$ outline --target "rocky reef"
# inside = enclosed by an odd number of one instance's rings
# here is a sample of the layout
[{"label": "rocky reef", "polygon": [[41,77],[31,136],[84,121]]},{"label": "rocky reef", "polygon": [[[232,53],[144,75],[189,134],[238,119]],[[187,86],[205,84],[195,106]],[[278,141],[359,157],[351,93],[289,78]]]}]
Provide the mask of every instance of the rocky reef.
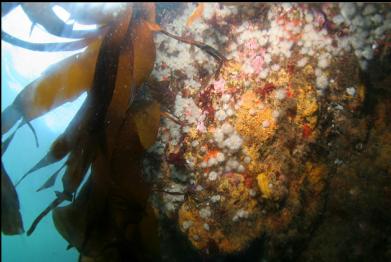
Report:
[{"label": "rocky reef", "polygon": [[[145,173],[158,187],[151,200],[161,221],[162,250],[168,260],[203,259],[217,261],[261,261],[300,260],[305,261],[372,260],[377,261],[390,259],[390,188],[391,184],[390,127],[390,68],[385,57],[390,57],[390,49],[378,43],[389,43],[390,36],[377,31],[389,32],[390,9],[387,5],[353,4],[354,13],[344,4],[270,4],[230,5],[207,3],[202,17],[190,27],[180,23],[196,8],[188,4],[169,11],[160,17],[162,26],[177,34],[205,42],[216,48],[228,58],[220,67],[202,51],[157,34],[155,40],[160,48],[153,76],[155,85],[165,83],[167,87],[164,98],[170,97],[174,104],[166,103],[167,112],[171,112],[171,118],[165,118],[159,132],[159,140],[149,152],[144,162]],[[380,74],[376,67],[387,73]]]}]

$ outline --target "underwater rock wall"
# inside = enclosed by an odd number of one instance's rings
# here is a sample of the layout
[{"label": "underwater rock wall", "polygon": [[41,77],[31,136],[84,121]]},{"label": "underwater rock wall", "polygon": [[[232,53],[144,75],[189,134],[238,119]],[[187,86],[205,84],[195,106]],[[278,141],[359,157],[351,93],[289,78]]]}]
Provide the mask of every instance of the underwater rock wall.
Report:
[{"label": "underwater rock wall", "polygon": [[[160,187],[151,197],[162,222],[162,237],[173,240],[173,247],[183,247],[184,252],[170,251],[169,241],[163,241],[163,251],[170,260],[177,256],[178,261],[199,254],[222,259],[228,254],[252,254],[256,257],[274,260],[299,258],[308,261],[323,259],[329,255],[331,260],[367,257],[377,251],[379,261],[391,256],[386,249],[390,242],[390,211],[383,208],[390,205],[390,103],[389,73],[372,79],[373,64],[383,65],[382,71],[391,72],[384,56],[389,57],[391,13],[389,4],[340,3],[316,4],[228,4],[204,3],[201,14],[190,23],[185,23],[197,7],[193,4],[181,4],[176,9],[166,10],[159,16],[161,27],[174,34],[204,42],[217,49],[229,59],[219,70],[217,61],[201,50],[161,34],[156,34],[157,60],[152,74],[155,82],[166,83],[166,89],[159,94],[163,103],[172,115],[162,121],[158,140],[144,161],[145,175]],[[367,247],[362,239],[368,235],[375,236]],[[351,231],[355,228],[362,231],[357,236],[351,236]],[[370,215],[372,209],[381,218],[375,219]],[[349,241],[347,245],[339,245],[338,239]],[[196,252],[187,251],[191,245]]]}]

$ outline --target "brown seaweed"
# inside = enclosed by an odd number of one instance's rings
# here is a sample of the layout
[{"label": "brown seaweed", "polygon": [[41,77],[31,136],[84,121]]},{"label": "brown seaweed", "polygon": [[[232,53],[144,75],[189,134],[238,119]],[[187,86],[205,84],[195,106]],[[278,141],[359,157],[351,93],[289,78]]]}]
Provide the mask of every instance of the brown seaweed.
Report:
[{"label": "brown seaweed", "polygon": [[3,234],[10,235],[14,235],[23,233],[24,231],[22,218],[19,210],[20,208],[17,193],[2,163],[1,166],[1,203],[2,207],[1,218],[1,225],[2,225],[1,229]]},{"label": "brown seaweed", "polygon": [[[64,188],[64,193],[54,200],[51,205],[40,214],[29,230],[28,234],[32,233],[41,218],[66,199],[62,195],[72,194],[76,191],[84,177],[90,164],[94,158],[94,153],[99,140],[102,136],[101,134],[104,123],[105,115],[113,93],[116,78],[116,74],[120,52],[121,41],[119,40],[120,36],[124,32],[114,27],[110,33],[106,35],[99,53],[96,68],[96,72],[94,77],[93,86],[88,94],[87,98],[82,106],[81,110],[83,118],[74,118],[81,124],[85,123],[86,127],[82,129],[78,129],[78,134],[76,138],[77,143],[71,149],[70,155],[67,161],[67,168],[62,180]],[[126,30],[128,21],[122,24],[123,30]],[[100,73],[105,71],[105,74]]]},{"label": "brown seaweed", "polygon": [[47,3],[43,4],[32,3],[28,2],[29,3],[22,3],[21,6],[26,14],[33,23],[33,25],[38,24],[42,26],[46,31],[54,35],[62,37],[73,38],[84,38],[95,37],[101,34],[100,30],[73,30],[73,24],[68,24],[62,21],[54,12],[52,8],[55,5]]},{"label": "brown seaweed", "polygon": [[[86,90],[87,98],[62,135],[57,138],[46,155],[20,179],[18,183],[37,170],[57,162],[68,156],[64,165],[47,179],[38,191],[51,187],[65,165],[65,173],[62,177],[63,192],[56,192],[57,197],[34,221],[27,233],[32,234],[41,219],[54,209],[53,216],[57,229],[66,240],[81,253],[81,257],[107,258],[113,252],[117,252],[118,257],[144,257],[140,250],[149,250],[157,256],[158,237],[156,220],[152,211],[146,206],[150,188],[142,178],[140,168],[144,150],[154,143],[160,123],[160,105],[153,101],[136,106],[132,105],[135,89],[141,86],[152,70],[155,59],[155,49],[152,32],[146,25],[147,21],[155,22],[155,4],[144,3],[130,6],[114,20],[110,21],[108,30],[99,31],[103,39],[82,39],[89,45],[86,51],[66,59],[52,66],[38,79],[25,88],[2,114],[2,134],[6,133],[21,119],[26,123],[67,102],[74,99]],[[34,21],[42,25],[48,30],[55,30],[59,24],[51,24],[54,20],[49,17],[39,21],[33,12],[35,7],[24,5]],[[90,167],[91,174],[79,193],[76,194]],[[73,204],[63,207],[58,207],[59,203],[73,200]],[[13,132],[5,142],[7,147],[14,136]],[[123,248],[129,245],[133,245],[141,248]],[[154,225],[152,232],[148,225]],[[113,238],[119,240],[114,243]]]},{"label": "brown seaweed", "polygon": [[79,50],[85,47],[90,43],[92,39],[81,40],[71,41],[73,42],[57,43],[33,43],[22,40],[11,35],[3,31],[2,31],[1,39],[13,45],[35,51],[55,52],[62,51],[70,51]]}]

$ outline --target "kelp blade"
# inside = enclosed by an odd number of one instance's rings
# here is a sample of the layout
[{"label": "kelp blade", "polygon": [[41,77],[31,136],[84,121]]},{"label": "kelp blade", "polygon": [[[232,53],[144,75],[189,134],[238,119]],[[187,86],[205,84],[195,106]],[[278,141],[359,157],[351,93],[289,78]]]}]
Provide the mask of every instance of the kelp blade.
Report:
[{"label": "kelp blade", "polygon": [[[67,168],[62,179],[64,190],[34,221],[32,225],[28,231],[28,235],[30,235],[43,217],[65,200],[66,200],[75,193],[87,172],[88,168],[95,158],[96,149],[100,148],[96,146],[101,133],[103,132],[104,122],[108,105],[110,103],[116,80],[116,75],[120,53],[120,46],[124,40],[126,33],[130,34],[129,27],[131,16],[130,17],[131,10],[128,10],[128,16],[124,15],[117,25],[112,26],[111,30],[105,37],[100,48],[96,64],[96,70],[93,77],[93,84],[88,93],[87,98],[82,105],[80,115],[75,116],[77,124],[83,124],[85,128],[79,125],[77,130],[70,130],[67,128],[65,132],[75,132],[75,139],[70,150],[70,156],[67,162]],[[70,125],[73,126],[73,119]]]},{"label": "kelp blade", "polygon": [[30,121],[44,114],[66,102],[74,101],[83,91],[87,90],[91,87],[94,74],[96,61],[100,44],[100,39],[90,45],[83,53],[77,54],[65,59],[58,63],[51,66],[44,72],[42,76],[24,88],[18,95],[14,101],[2,114],[2,134],[6,133],[22,116],[26,121]]},{"label": "kelp blade", "polygon": [[157,136],[160,123],[160,107],[159,103],[155,102],[150,103],[134,113],[133,116],[136,126],[138,135],[141,143],[145,149],[147,149],[154,144]]},{"label": "kelp blade", "polygon": [[21,4],[17,2],[12,3],[8,2],[2,2],[1,5],[1,11],[2,17],[8,14],[9,13],[15,8],[19,5]]},{"label": "kelp blade", "polygon": [[[2,30],[1,37],[2,40],[11,44],[12,45],[20,47],[34,51],[51,52],[68,51],[74,51],[82,49],[88,45],[93,42],[93,38],[89,38],[80,40],[76,40],[71,42],[64,42],[42,43],[36,43],[25,41],[9,34]],[[104,32],[106,31],[101,31]]]},{"label": "kelp blade", "polygon": [[21,4],[22,8],[33,24],[38,24],[42,26],[46,31],[56,36],[68,38],[86,38],[95,37],[100,34],[99,30],[95,29],[91,30],[73,30],[73,24],[66,23],[57,16],[53,9],[54,5],[53,3],[40,3],[28,2]]},{"label": "kelp blade", "polygon": [[57,171],[53,173],[43,185],[38,189],[37,188],[37,192],[38,192],[45,189],[52,187],[55,183],[57,177],[63,168],[64,168],[65,164],[61,166]]},{"label": "kelp blade", "polygon": [[20,234],[24,232],[23,223],[21,215],[19,209],[20,208],[17,193],[9,177],[4,168],[3,164],[1,164],[1,204],[2,208],[1,217],[2,233],[9,235],[13,235]]}]

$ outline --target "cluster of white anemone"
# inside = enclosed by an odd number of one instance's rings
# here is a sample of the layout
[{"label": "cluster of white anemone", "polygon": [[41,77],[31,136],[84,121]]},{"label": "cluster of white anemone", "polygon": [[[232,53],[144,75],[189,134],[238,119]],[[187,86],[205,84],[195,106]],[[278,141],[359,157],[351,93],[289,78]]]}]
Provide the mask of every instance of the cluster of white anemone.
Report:
[{"label": "cluster of white anemone", "polygon": [[[391,28],[391,11],[380,10],[375,4],[353,3],[343,3],[337,4],[341,13],[327,18],[340,28],[347,27],[349,33],[345,36],[332,35],[325,29],[320,28],[316,25],[318,17],[311,10],[299,9],[303,24],[298,25],[288,24],[284,26],[276,22],[278,17],[283,13],[287,13],[299,5],[286,3],[274,5],[268,12],[266,17],[271,22],[267,25],[260,23],[256,24],[244,20],[241,25],[231,26],[230,37],[236,40],[228,42],[228,35],[224,35],[207,23],[215,14],[219,23],[229,26],[226,21],[231,16],[241,15],[238,10],[250,13],[254,13],[254,8],[250,4],[247,9],[224,6],[220,9],[218,3],[205,3],[203,16],[190,27],[186,27],[186,21],[197,6],[188,2],[183,12],[165,27],[169,31],[177,35],[189,34],[196,40],[204,42],[220,50],[225,50],[224,55],[228,58],[239,59],[242,48],[250,41],[255,41],[258,49],[264,51],[261,55],[263,65],[261,70],[254,70],[251,65],[253,57],[248,56],[239,61],[243,66],[243,70],[257,80],[266,81],[271,73],[278,73],[286,61],[292,58],[293,54],[299,54],[295,66],[303,68],[310,64],[315,66],[315,74],[314,83],[320,94],[327,89],[332,81],[328,73],[328,69],[338,57],[349,52],[354,52],[360,62],[361,67],[365,69],[369,60],[373,59],[377,40],[382,39]],[[231,106],[232,96],[224,94],[217,105],[215,116],[215,122],[216,128],[209,143],[213,144],[220,150],[217,154],[206,161],[196,163],[192,159],[193,167],[210,168],[209,172],[200,172],[210,181],[216,181],[223,172],[244,172],[251,159],[241,151],[243,141],[232,125],[231,119],[240,105]],[[216,68],[216,62],[203,51],[160,34],[156,34],[155,38],[156,46],[161,47],[157,53],[156,65],[152,74],[159,80],[165,79],[178,70],[188,77],[184,80],[184,85],[191,88],[197,93],[201,87],[197,68],[201,67],[212,74]],[[175,102],[175,115],[185,123],[185,128],[181,128],[170,120],[164,119],[162,128],[169,132],[159,132],[160,141],[151,149],[162,155],[165,144],[177,145],[183,132],[195,126],[205,131],[205,115],[191,97],[185,98],[178,95]],[[202,154],[206,154],[209,147],[197,140],[190,142],[193,149],[198,149]],[[287,89],[281,88],[274,91],[274,99],[283,100],[287,95]],[[246,211],[242,210],[234,216],[233,221],[247,217]],[[206,218],[212,215],[206,207],[200,210],[200,216]],[[352,86],[346,89],[346,93],[351,96],[355,96],[356,88]],[[296,35],[301,34],[301,38],[295,41],[287,38],[288,33]],[[210,201],[215,202],[220,200],[220,195],[213,195]],[[273,110],[273,118],[278,118],[281,113],[277,110]],[[261,128],[266,128],[270,127],[270,122],[264,121]],[[190,222],[183,224],[184,229],[192,226]],[[203,190],[202,185],[196,185],[197,190]],[[168,204],[168,208],[172,209],[177,206]],[[175,201],[167,197],[166,202]]]}]

